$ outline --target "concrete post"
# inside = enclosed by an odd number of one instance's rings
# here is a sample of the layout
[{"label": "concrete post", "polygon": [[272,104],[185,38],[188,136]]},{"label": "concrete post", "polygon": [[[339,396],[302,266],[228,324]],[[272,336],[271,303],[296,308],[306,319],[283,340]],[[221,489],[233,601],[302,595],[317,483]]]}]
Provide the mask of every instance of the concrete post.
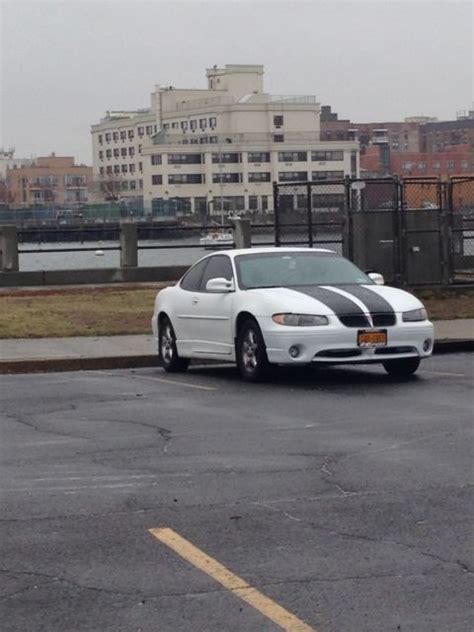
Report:
[{"label": "concrete post", "polygon": [[138,263],[138,255],[137,224],[133,222],[123,221],[120,226],[121,231],[120,234],[120,266],[124,268],[133,267],[137,267]]},{"label": "concrete post", "polygon": [[0,270],[3,272],[7,272],[11,271],[14,272],[19,270],[18,240],[17,233],[17,227],[14,225],[0,225]]},{"label": "concrete post", "polygon": [[233,233],[235,248],[239,249],[244,248],[251,248],[251,223],[249,219],[243,219],[239,218],[237,219],[233,219],[231,220],[233,227]]}]

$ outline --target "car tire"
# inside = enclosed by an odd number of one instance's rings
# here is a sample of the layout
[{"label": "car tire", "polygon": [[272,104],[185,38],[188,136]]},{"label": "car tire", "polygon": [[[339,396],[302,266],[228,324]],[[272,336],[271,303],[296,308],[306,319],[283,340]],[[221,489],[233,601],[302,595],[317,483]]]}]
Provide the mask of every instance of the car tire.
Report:
[{"label": "car tire", "polygon": [[383,362],[383,366],[386,372],[391,376],[401,378],[408,377],[414,374],[417,370],[420,364],[420,358],[416,357],[417,358],[407,358],[394,360],[390,360]]},{"label": "car tire", "polygon": [[261,381],[268,375],[269,369],[269,364],[267,356],[265,343],[260,329],[256,321],[252,319],[248,319],[239,327],[236,343],[236,354],[238,369],[243,380],[250,382],[256,382]]},{"label": "car tire", "polygon": [[159,328],[159,356],[161,360],[161,364],[165,371],[172,373],[186,371],[189,365],[189,359],[180,357],[177,350],[176,339],[175,333],[170,320],[166,317],[161,322]]}]

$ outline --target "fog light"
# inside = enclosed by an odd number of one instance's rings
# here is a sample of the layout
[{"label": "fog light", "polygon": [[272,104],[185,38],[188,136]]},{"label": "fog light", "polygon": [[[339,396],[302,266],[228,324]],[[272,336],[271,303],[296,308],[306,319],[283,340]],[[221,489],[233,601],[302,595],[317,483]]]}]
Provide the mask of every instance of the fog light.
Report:
[{"label": "fog light", "polygon": [[289,348],[289,355],[293,358],[297,358],[300,354],[300,349],[298,346],[294,345]]},{"label": "fog light", "polygon": [[432,340],[430,339],[426,339],[423,343],[423,350],[426,352],[430,350],[432,344]]}]

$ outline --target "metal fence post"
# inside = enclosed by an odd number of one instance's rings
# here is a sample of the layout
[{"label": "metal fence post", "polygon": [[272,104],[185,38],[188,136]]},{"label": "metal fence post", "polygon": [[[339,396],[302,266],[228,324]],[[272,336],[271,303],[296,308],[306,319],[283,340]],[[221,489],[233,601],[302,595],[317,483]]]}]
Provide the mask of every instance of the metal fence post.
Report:
[{"label": "metal fence post", "polygon": [[12,272],[20,270],[19,269],[18,238],[17,233],[17,227],[14,225],[6,225],[0,225],[0,270],[3,272]]},{"label": "metal fence post", "polygon": [[275,241],[275,246],[280,246],[281,244],[280,236],[279,215],[279,191],[277,182],[273,182],[273,189],[274,211],[274,219]]},{"label": "metal fence post", "polygon": [[138,263],[138,243],[137,224],[133,222],[124,221],[120,223],[120,267],[137,267]]}]

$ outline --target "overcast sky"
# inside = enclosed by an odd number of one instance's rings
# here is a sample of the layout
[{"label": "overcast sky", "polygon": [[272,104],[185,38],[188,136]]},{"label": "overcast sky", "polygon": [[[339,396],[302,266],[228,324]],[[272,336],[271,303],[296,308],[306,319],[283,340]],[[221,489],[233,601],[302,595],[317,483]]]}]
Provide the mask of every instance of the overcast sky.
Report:
[{"label": "overcast sky", "polygon": [[131,109],[149,106],[149,95],[155,84],[205,88],[205,68],[228,63],[264,63],[266,91],[277,94],[315,94],[321,104],[331,104],[340,116],[358,122],[399,120],[406,116],[424,114],[446,119],[454,118],[457,111],[472,108],[473,92],[472,3],[454,0],[439,2],[429,0],[307,1],[234,0],[173,2],[132,0],[96,1],[57,0],[53,2],[9,0],[1,4],[1,113],[0,146],[16,148],[16,157],[50,154],[75,155],[79,161],[91,163],[90,125],[98,121],[107,109]]}]

